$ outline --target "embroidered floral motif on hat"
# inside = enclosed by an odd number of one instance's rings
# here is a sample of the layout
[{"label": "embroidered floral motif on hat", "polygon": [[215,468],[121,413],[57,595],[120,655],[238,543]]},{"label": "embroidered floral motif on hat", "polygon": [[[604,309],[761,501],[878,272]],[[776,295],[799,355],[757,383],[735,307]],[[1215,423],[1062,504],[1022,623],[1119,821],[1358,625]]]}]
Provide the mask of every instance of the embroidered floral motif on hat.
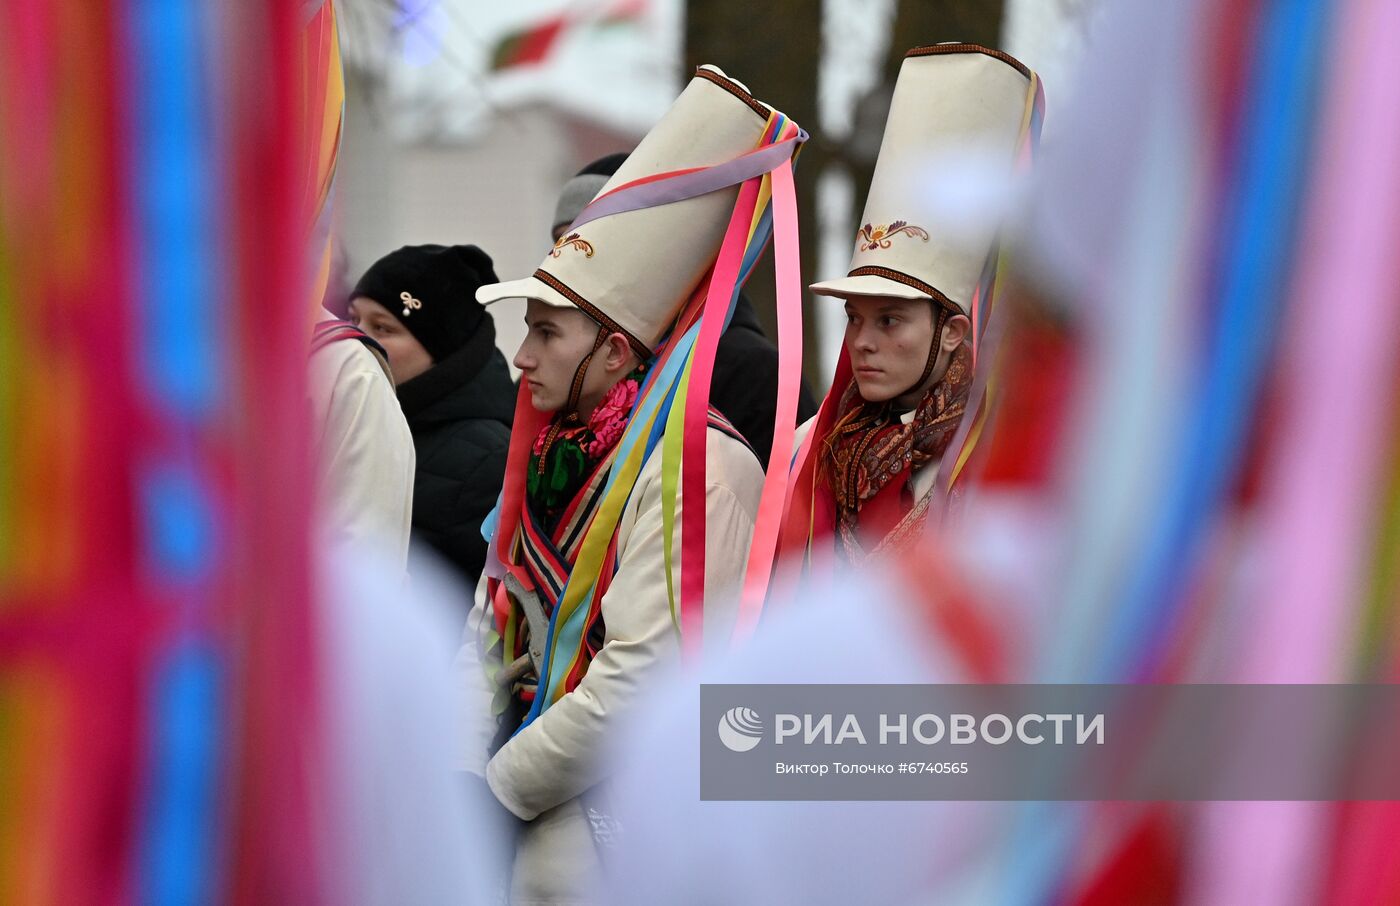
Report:
[{"label": "embroidered floral motif on hat", "polygon": [[579,233],[575,232],[559,238],[549,253],[552,258],[559,258],[565,248],[574,247],[584,252],[586,258],[591,258],[594,254],[594,248],[589,242],[581,238]]},{"label": "embroidered floral motif on hat", "polygon": [[858,237],[864,237],[859,246],[859,251],[869,251],[877,248],[886,249],[891,248],[891,239],[900,234],[905,234],[919,238],[926,242],[929,240],[929,233],[924,229],[901,220],[885,225],[873,226],[870,222],[861,227],[858,233]]}]

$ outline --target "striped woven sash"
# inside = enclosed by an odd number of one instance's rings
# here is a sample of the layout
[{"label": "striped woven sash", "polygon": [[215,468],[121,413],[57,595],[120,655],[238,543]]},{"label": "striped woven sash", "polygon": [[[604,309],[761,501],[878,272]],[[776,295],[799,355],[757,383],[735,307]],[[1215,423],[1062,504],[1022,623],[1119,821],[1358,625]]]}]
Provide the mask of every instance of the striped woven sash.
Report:
[{"label": "striped woven sash", "polygon": [[[553,623],[554,613],[570,574],[587,529],[601,500],[616,453],[615,447],[600,463],[565,511],[553,533],[546,532],[528,504],[522,509],[515,564],[522,569]],[[615,534],[586,620],[581,649],[575,651],[570,659],[565,687],[570,692],[582,678],[593,657],[601,647],[605,633],[600,605],[618,565]],[[511,600],[511,625],[516,631],[507,633],[511,643],[505,657],[507,663],[522,655],[528,649],[523,630],[526,624],[518,604]],[[711,407],[707,426],[748,445],[744,437],[721,413]],[[526,702],[534,697],[527,687],[520,694]],[[492,587],[492,594],[505,594],[504,587]]]},{"label": "striped woven sash", "polygon": [[615,447],[598,465],[563,514],[552,534],[546,532],[531,506],[527,504],[523,509],[521,521],[520,562],[526,569],[549,614],[553,612],[569,576],[584,534],[602,497],[602,492],[616,452]]}]

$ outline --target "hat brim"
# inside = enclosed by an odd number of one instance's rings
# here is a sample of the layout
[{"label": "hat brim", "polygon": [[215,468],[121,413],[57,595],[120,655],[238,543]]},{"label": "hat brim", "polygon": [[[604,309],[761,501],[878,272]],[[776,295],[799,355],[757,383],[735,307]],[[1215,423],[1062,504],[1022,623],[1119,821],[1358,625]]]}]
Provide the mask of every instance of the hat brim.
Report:
[{"label": "hat brim", "polygon": [[923,299],[932,300],[932,296],[917,289],[894,280],[875,275],[849,276],[827,281],[811,284],[809,288],[816,295],[840,297],[855,296],[887,296],[910,300]]},{"label": "hat brim", "polygon": [[600,311],[592,311],[585,305],[575,301],[536,277],[532,276],[524,279],[480,286],[475,293],[476,301],[484,307],[503,300],[519,298],[538,301],[552,307],[572,309],[580,312],[608,331],[622,333],[640,360],[649,361],[654,354],[641,340]]},{"label": "hat brim", "polygon": [[855,297],[890,297],[907,300],[925,300],[938,302],[956,313],[967,315],[962,306],[954,302],[945,302],[934,296],[898,281],[874,274],[862,274],[812,284],[808,287],[814,294],[842,298]]},{"label": "hat brim", "polygon": [[476,301],[483,306],[508,299],[533,299],[555,307],[578,308],[571,301],[536,277],[533,276],[517,280],[483,285],[477,288],[475,295]]}]

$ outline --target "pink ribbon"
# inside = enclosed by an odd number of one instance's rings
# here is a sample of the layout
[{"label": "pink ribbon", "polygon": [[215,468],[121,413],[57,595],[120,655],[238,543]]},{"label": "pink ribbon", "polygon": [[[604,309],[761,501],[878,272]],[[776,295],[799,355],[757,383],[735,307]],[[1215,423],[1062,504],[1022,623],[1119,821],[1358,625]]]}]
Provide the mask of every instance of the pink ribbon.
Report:
[{"label": "pink ribbon", "polygon": [[774,252],[779,342],[778,392],[773,439],[733,637],[734,643],[741,643],[750,637],[756,628],[775,560],[778,538],[788,497],[788,480],[793,460],[790,453],[795,433],[803,346],[802,341],[801,282],[798,219],[791,161],[784,161],[772,173]]},{"label": "pink ribbon", "polygon": [[681,484],[682,499],[681,512],[683,550],[681,584],[681,634],[683,654],[691,659],[700,655],[703,637],[702,609],[704,596],[706,507],[706,454],[709,400],[715,353],[745,253],[760,183],[759,179],[751,179],[743,184],[713,270],[706,297],[688,385],[684,427]]}]

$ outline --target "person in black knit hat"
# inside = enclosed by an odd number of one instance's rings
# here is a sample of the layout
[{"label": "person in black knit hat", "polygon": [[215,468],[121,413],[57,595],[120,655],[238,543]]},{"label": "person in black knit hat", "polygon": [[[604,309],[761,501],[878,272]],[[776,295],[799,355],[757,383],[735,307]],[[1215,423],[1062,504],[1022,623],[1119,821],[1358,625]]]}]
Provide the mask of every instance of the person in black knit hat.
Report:
[{"label": "person in black knit hat", "polygon": [[477,286],[498,282],[489,255],[475,246],[406,246],[380,259],[365,272],[350,294],[349,319],[386,349],[400,404],[413,436],[417,460],[413,498],[412,528],[414,544],[427,543],[453,565],[473,588],[484,564],[486,545],[480,534],[481,522],[494,505],[502,485],[516,394],[503,356],[496,347],[494,322],[475,300]]},{"label": "person in black knit hat", "polygon": [[[711,402],[744,436],[766,468],[772,441],[776,411],[778,356],[776,347],[763,330],[752,303],[741,290],[734,315],[718,344],[711,389]],[[627,152],[607,155],[588,164],[566,183],[558,198],[551,235],[556,242],[627,158]],[[798,425],[817,414],[817,402],[804,381],[799,384]]]}]

